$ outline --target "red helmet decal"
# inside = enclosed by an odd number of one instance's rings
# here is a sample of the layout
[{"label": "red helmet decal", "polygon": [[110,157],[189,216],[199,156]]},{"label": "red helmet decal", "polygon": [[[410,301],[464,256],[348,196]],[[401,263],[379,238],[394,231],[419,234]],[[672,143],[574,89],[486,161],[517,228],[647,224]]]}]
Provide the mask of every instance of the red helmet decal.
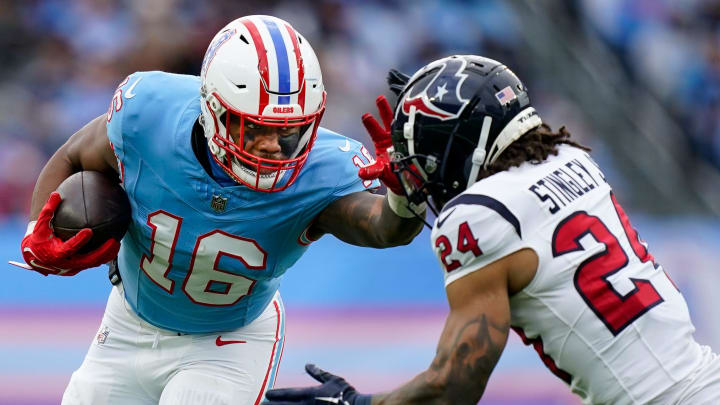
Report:
[{"label": "red helmet decal", "polygon": [[453,115],[435,107],[432,103],[428,103],[424,95],[421,96],[410,99],[405,99],[402,106],[404,114],[408,115],[410,111],[410,107],[415,106],[418,111],[425,115],[431,116],[435,116],[441,119],[447,119]]}]

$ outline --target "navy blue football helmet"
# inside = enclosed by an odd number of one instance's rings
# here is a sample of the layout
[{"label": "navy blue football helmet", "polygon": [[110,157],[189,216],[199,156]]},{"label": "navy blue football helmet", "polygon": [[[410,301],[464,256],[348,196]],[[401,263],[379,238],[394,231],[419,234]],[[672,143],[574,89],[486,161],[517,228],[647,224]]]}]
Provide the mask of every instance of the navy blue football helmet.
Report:
[{"label": "navy blue football helmet", "polygon": [[470,55],[455,55],[431,62],[412,75],[399,95],[392,127],[393,151],[393,169],[400,179],[410,203],[419,204],[426,201],[436,215],[447,202],[477,181],[480,170],[493,163],[510,144],[532,129],[541,125],[542,121],[530,104],[526,88],[513,72],[501,63],[485,57]]}]

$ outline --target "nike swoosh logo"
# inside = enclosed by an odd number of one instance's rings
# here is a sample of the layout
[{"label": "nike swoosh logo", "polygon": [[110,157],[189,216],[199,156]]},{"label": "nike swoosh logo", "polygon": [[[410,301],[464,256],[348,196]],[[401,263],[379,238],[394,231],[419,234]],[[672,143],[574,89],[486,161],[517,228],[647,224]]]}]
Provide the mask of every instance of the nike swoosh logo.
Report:
[{"label": "nike swoosh logo", "polygon": [[47,267],[39,264],[33,259],[31,259],[29,264],[30,264],[32,270],[41,271],[37,269],[41,269],[46,271],[50,274],[58,275],[62,275],[67,273],[71,270],[69,269],[64,269],[57,267]]},{"label": "nike swoosh logo", "polygon": [[144,77],[140,77],[129,87],[125,93],[125,98],[128,99],[135,97],[136,95],[133,91],[134,89],[137,85],[143,78]]},{"label": "nike swoosh logo", "polygon": [[348,152],[350,149],[350,145],[349,140],[345,140],[345,145],[343,146],[338,146],[339,149],[344,152]]},{"label": "nike swoosh logo", "polygon": [[222,336],[218,336],[215,342],[217,346],[221,346],[230,344],[245,343],[246,343],[246,341],[240,340],[222,340],[221,337]]},{"label": "nike swoosh logo", "polygon": [[438,218],[437,228],[443,227],[442,226],[443,224],[456,208],[457,207],[453,207],[450,211],[448,211],[444,217],[442,219]]}]

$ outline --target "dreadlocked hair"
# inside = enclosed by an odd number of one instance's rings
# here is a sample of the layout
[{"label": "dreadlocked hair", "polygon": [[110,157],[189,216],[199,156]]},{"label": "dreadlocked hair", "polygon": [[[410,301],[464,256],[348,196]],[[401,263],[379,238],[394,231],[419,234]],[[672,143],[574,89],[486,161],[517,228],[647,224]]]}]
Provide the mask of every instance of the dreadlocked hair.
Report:
[{"label": "dreadlocked hair", "polygon": [[565,144],[578,148],[587,152],[592,150],[588,147],[580,144],[570,139],[572,134],[563,126],[555,133],[547,124],[543,124],[529,131],[511,144],[502,152],[496,161],[491,164],[485,169],[481,169],[479,178],[484,178],[520,165],[525,162],[530,162],[534,164],[538,164],[544,161],[551,155],[557,155],[558,151],[558,145]]}]

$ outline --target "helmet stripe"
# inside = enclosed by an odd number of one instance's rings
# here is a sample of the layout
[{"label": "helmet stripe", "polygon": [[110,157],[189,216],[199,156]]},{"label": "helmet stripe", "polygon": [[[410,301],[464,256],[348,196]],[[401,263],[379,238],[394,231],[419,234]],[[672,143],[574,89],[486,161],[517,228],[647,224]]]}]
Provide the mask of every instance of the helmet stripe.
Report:
[{"label": "helmet stripe", "polygon": [[[266,17],[263,21],[269,32],[274,46],[277,60],[278,74],[278,92],[286,94],[290,92],[290,73],[288,56],[286,47],[280,31],[278,27],[274,21]],[[289,96],[278,96],[278,104],[289,104],[290,98]]]},{"label": "helmet stripe", "polygon": [[251,36],[257,52],[258,60],[258,66],[262,79],[260,84],[259,93],[260,96],[258,114],[262,114],[269,101],[269,95],[265,88],[265,84],[269,85],[269,76],[267,56],[266,50],[260,34],[254,23],[249,19],[243,19],[242,21],[243,25],[247,28]]},{"label": "helmet stripe", "polygon": [[290,25],[286,24],[285,25],[291,39],[293,46],[294,53],[296,58],[296,63],[298,71],[298,86],[300,90],[298,94],[298,98],[297,103],[300,107],[304,113],[305,90],[304,75],[304,66],[302,56],[299,48],[297,36],[295,31]]}]

